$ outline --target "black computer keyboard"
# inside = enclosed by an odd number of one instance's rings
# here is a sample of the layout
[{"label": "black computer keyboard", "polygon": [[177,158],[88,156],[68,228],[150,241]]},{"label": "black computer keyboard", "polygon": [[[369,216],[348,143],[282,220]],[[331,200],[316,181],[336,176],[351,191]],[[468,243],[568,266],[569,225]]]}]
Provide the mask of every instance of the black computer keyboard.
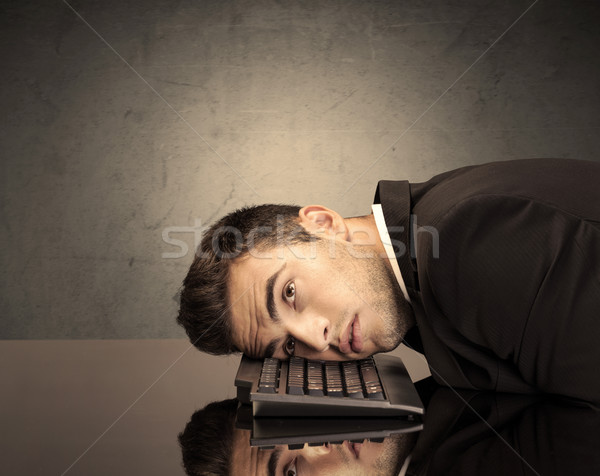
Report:
[{"label": "black computer keyboard", "polygon": [[411,380],[401,360],[397,357],[386,355],[378,355],[366,359],[354,361],[317,361],[294,357],[287,361],[270,358],[262,360],[253,360],[243,355],[235,382],[239,399],[243,403],[252,405],[254,417],[373,417],[417,415],[423,414],[423,406]]},{"label": "black computer keyboard", "polygon": [[238,427],[251,430],[250,444],[262,448],[272,448],[277,445],[287,445],[292,449],[302,448],[304,444],[315,445],[340,443],[345,440],[356,442],[367,440],[377,442],[392,434],[418,431],[422,429],[423,406],[414,386],[401,360],[397,357],[386,355],[378,355],[371,358],[355,361],[313,361],[295,357],[286,362],[275,359],[253,360],[245,356],[241,360],[235,382],[240,403],[236,423]]}]

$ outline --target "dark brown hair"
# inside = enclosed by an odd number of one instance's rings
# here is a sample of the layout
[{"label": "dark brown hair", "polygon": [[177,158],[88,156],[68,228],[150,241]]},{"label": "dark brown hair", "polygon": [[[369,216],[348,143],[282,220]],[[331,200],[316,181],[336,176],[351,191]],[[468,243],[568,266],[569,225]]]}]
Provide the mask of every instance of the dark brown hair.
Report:
[{"label": "dark brown hair", "polygon": [[204,408],[195,412],[183,431],[178,436],[179,443],[182,451],[182,462],[188,476],[229,476],[233,443],[235,417],[238,403],[237,399],[230,399],[211,403]]},{"label": "dark brown hair", "polygon": [[215,355],[228,354],[238,351],[233,344],[227,288],[230,264],[248,253],[253,248],[264,251],[283,245],[287,245],[317,240],[317,236],[306,231],[300,223],[298,206],[269,204],[242,208],[227,215],[211,226],[204,235],[193,262],[184,281],[180,299],[180,307],[177,322],[184,327],[192,343],[201,350]]}]

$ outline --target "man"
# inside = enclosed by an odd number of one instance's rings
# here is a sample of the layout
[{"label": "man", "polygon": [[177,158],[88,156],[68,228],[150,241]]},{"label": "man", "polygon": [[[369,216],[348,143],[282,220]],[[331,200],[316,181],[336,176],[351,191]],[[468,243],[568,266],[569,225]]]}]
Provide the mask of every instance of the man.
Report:
[{"label": "man", "polygon": [[244,430],[233,427],[238,400],[232,399],[212,403],[194,414],[179,437],[184,467],[188,476],[224,476],[233,475],[256,476],[326,476],[394,476],[398,475],[417,438],[418,433],[392,435],[380,443],[364,442],[360,444],[346,441],[342,444],[330,444],[313,447],[306,445],[301,450],[289,450],[287,446],[278,446],[273,450],[262,450],[250,446],[250,430]]},{"label": "man", "polygon": [[423,350],[437,383],[456,387],[522,393],[546,392],[597,404],[600,400],[600,380],[595,376],[600,365],[600,322],[597,318],[600,299],[600,163],[569,160],[521,160],[486,164],[443,173],[424,183],[380,182],[371,216],[344,219],[334,211],[318,205],[301,208],[271,205],[239,210],[218,221],[205,235],[184,284],[178,320],[196,346],[211,353],[244,352],[254,357],[299,355],[308,358],[351,359],[393,349],[405,337]]}]

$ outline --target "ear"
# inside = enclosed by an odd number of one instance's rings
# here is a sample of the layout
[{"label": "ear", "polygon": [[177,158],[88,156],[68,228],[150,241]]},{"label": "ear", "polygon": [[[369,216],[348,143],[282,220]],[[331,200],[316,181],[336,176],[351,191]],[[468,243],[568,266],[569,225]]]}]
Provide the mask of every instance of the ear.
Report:
[{"label": "ear", "polygon": [[302,208],[299,212],[299,216],[301,223],[308,232],[315,233],[324,233],[331,238],[341,239],[347,241],[349,240],[349,235],[348,228],[343,217],[336,212],[321,205],[310,205]]}]

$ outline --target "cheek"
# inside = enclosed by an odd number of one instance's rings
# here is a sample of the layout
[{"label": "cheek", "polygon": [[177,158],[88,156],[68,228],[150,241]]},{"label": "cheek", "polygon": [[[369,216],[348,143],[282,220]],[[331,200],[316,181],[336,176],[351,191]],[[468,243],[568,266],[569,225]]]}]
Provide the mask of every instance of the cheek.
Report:
[{"label": "cheek", "polygon": [[335,351],[330,349],[324,352],[318,352],[305,346],[297,347],[296,355],[304,358],[310,360],[322,360],[337,361],[348,360],[340,355]]},{"label": "cheek", "polygon": [[331,453],[311,461],[310,470],[307,474],[311,476],[335,476],[340,475],[349,476],[362,473],[356,471],[358,465],[348,459],[343,457],[336,451],[332,451]]}]

